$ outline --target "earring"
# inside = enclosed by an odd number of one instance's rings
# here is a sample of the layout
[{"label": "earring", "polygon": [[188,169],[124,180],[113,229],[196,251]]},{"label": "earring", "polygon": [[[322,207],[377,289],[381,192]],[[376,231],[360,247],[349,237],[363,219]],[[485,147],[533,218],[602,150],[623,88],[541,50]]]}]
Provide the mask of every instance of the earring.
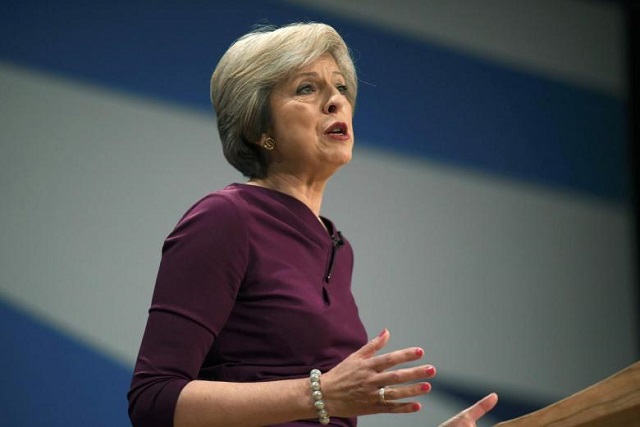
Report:
[{"label": "earring", "polygon": [[264,141],[263,146],[266,150],[271,151],[275,148],[276,144],[276,142],[273,138],[269,137]]}]

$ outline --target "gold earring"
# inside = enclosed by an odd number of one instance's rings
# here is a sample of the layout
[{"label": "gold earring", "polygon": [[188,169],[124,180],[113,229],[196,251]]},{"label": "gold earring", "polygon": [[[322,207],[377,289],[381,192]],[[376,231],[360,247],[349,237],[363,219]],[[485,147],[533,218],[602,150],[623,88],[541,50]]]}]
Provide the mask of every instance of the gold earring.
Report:
[{"label": "gold earring", "polygon": [[276,142],[273,138],[269,137],[264,141],[263,146],[266,150],[271,151],[275,148],[276,144]]}]

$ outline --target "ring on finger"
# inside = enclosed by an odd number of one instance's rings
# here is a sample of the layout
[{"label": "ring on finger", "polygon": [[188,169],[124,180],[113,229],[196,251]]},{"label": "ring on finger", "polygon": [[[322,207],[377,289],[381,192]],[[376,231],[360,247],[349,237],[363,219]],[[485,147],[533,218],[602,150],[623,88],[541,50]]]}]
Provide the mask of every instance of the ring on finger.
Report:
[{"label": "ring on finger", "polygon": [[381,404],[385,404],[386,402],[385,396],[385,392],[388,387],[381,387],[378,389],[378,393],[379,401]]}]

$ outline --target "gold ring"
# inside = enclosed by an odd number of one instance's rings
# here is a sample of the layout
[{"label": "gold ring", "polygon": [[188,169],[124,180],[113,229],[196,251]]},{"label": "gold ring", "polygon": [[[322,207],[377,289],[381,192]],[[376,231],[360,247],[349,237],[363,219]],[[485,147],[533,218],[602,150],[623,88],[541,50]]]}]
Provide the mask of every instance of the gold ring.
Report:
[{"label": "gold ring", "polygon": [[385,392],[387,387],[381,387],[380,389],[379,387],[378,394],[380,403],[384,404],[386,403],[385,396]]}]

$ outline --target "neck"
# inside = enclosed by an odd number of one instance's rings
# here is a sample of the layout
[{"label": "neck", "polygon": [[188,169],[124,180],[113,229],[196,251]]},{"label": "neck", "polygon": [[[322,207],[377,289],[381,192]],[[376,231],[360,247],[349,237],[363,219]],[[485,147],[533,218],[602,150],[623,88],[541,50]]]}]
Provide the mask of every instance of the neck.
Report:
[{"label": "neck", "polygon": [[275,190],[293,197],[299,200],[309,207],[309,208],[319,218],[324,190],[326,185],[326,181],[319,181],[306,182],[296,177],[288,175],[276,175],[278,174],[259,179],[255,178],[250,180],[247,184],[255,185]]}]

